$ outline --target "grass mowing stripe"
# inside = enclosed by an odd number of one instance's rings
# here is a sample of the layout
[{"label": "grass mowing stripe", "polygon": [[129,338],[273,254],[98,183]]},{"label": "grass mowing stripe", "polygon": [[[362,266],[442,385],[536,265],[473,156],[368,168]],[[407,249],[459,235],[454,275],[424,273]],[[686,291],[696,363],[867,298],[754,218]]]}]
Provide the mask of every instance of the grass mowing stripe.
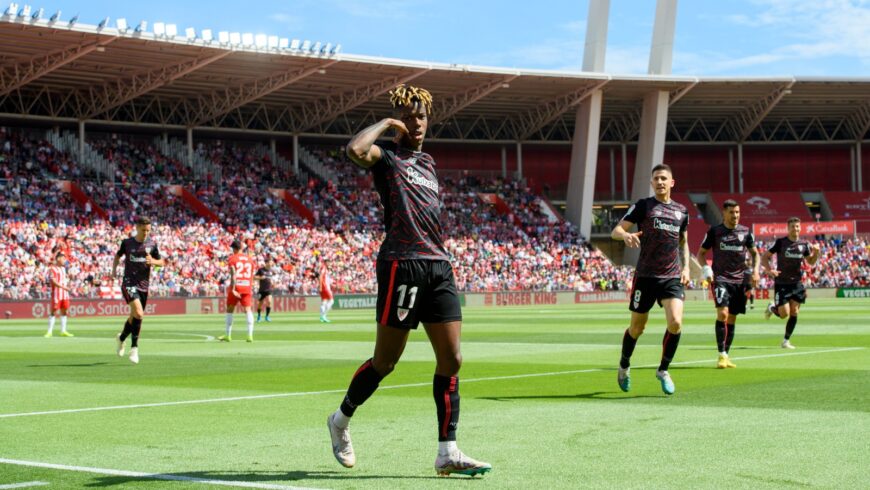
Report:
[{"label": "grass mowing stripe", "polygon": [[47,482],[37,481],[32,481],[30,482],[26,482],[11,484],[0,485],[0,490],[9,489],[27,488],[31,487],[40,486],[45,486],[51,484]]},{"label": "grass mowing stripe", "polygon": [[[285,490],[319,490],[308,487],[300,487],[240,481],[208,479],[178,475],[149,473],[120,470],[75,466],[0,458],[0,463],[14,465],[58,470],[90,473],[114,476],[154,479],[159,480],[188,482],[222,486],[264,489]],[[0,488],[18,488],[5,486]]]},{"label": "grass mowing stripe", "polygon": [[[86,412],[170,406],[264,399],[346,393],[346,388],[329,390],[302,392],[281,393],[209,399],[189,400],[130,405],[99,407],[20,413],[0,414],[0,418],[6,418]],[[549,372],[463,379],[463,383],[517,379],[610,371],[616,368],[589,368],[587,369]],[[863,350],[863,346],[821,350],[793,352],[774,354],[765,354],[752,356],[734,357],[734,360],[747,360],[806,355]],[[378,389],[383,390],[429,386],[432,382],[422,382],[383,386]],[[711,363],[710,359],[689,361],[672,362],[671,365],[683,365]],[[658,367],[657,363],[637,367],[640,368],[649,368]]]}]

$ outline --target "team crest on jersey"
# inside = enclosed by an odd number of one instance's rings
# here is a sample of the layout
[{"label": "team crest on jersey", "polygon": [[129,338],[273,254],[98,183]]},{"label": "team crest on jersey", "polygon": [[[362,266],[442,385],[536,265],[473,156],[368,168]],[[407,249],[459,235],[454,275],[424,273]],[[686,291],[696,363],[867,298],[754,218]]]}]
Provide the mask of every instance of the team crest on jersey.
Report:
[{"label": "team crest on jersey", "polygon": [[682,212],[678,210],[674,212],[675,217],[678,221],[682,219]]},{"label": "team crest on jersey", "polygon": [[745,234],[743,233],[737,233],[736,235],[738,239],[738,241],[742,242],[744,240],[745,236]]},{"label": "team crest on jersey", "polygon": [[397,308],[397,316],[400,321],[404,321],[407,316],[409,312],[409,310],[404,308]]}]

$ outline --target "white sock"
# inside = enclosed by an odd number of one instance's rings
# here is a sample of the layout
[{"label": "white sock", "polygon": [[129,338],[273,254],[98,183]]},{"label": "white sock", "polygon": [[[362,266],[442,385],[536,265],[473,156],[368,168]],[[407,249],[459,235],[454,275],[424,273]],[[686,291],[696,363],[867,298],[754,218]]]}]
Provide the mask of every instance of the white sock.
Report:
[{"label": "white sock", "polygon": [[446,456],[458,451],[458,447],[457,446],[456,441],[439,441],[439,447],[438,452],[439,456]]},{"label": "white sock", "polygon": [[246,315],[247,322],[248,336],[251,337],[253,336],[254,326],[254,316],[252,311],[248,311]]},{"label": "white sock", "polygon": [[62,333],[66,333],[67,329],[67,316],[63,315],[65,316],[61,316],[61,325]]},{"label": "white sock", "polygon": [[226,336],[231,336],[232,327],[233,323],[233,314],[231,313],[226,313],[226,318],[225,322],[226,326]]},{"label": "white sock", "polygon": [[327,300],[326,305],[326,312],[329,312],[333,306],[334,300],[330,299],[331,300]]},{"label": "white sock", "polygon": [[320,313],[321,317],[325,316],[326,310],[326,303],[327,302],[323,301],[320,306]]},{"label": "white sock", "polygon": [[726,357],[729,355],[725,352],[719,352],[720,357],[721,356],[725,356]]},{"label": "white sock", "polygon": [[52,314],[49,318],[49,325],[47,334],[48,333],[52,333],[56,321],[56,317],[53,315]]},{"label": "white sock", "polygon": [[335,426],[341,429],[346,429],[349,424],[350,418],[343,414],[340,408],[332,415],[333,422]]}]

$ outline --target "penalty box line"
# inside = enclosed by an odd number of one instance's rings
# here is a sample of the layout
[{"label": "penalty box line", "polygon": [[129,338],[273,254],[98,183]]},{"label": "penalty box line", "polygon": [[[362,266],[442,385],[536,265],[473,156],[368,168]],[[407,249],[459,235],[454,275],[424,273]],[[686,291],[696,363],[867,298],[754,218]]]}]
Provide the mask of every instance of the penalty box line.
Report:
[{"label": "penalty box line", "polygon": [[[0,458],[0,464],[5,464],[65,471],[81,472],[112,476],[173,481],[188,482],[222,486],[278,490],[319,490],[311,488],[262,483],[243,481],[200,478],[180,475],[140,472],[66,465]],[[0,486],[0,488],[19,488],[13,487]]]},{"label": "penalty box line", "polygon": [[[97,407],[18,413],[0,414],[0,419],[7,418],[75,413],[171,406],[226,402],[265,399],[281,398],[345,393],[347,388],[317,391],[282,393],[180,401],[147,403],[143,404]],[[463,379],[464,384],[477,382],[507,380],[612,371],[616,368],[590,368],[586,369],[498,376]],[[732,358],[736,360],[748,360],[785,357],[863,350],[864,346],[810,351],[804,351],[736,357]],[[383,386],[378,389],[382,390],[399,389],[430,386],[432,382],[422,382]],[[711,363],[709,359],[672,362],[671,365],[687,365]],[[641,368],[656,368],[659,364],[651,364],[636,367]]]}]

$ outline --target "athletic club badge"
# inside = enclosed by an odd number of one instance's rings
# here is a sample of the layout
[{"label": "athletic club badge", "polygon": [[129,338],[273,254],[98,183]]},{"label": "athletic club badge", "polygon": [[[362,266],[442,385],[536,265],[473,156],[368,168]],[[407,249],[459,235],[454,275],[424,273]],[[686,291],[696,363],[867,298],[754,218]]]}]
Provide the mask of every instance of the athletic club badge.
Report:
[{"label": "athletic club badge", "polygon": [[745,234],[743,233],[737,233],[736,235],[738,239],[738,241],[742,242],[744,240],[745,236]]},{"label": "athletic club badge", "polygon": [[410,310],[402,308],[397,308],[397,316],[400,321],[404,321],[407,316]]},{"label": "athletic club badge", "polygon": [[682,215],[681,211],[678,210],[674,212],[675,217],[677,221],[680,221],[682,219]]}]

